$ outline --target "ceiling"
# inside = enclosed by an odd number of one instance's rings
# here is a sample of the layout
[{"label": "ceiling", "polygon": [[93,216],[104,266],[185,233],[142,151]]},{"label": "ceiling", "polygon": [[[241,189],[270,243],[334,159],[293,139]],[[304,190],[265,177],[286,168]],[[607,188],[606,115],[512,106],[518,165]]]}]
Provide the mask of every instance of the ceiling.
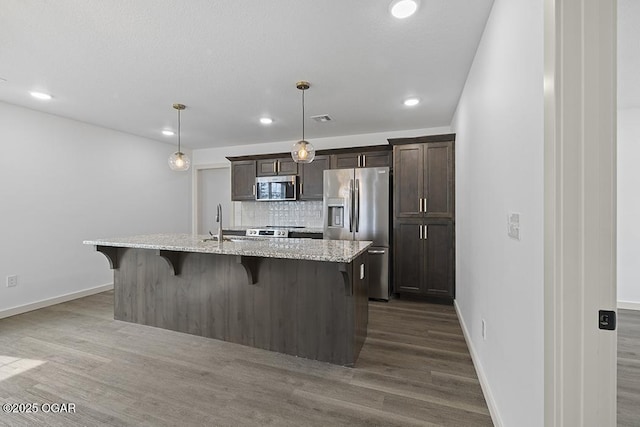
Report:
[{"label": "ceiling", "polygon": [[[287,0],[269,1],[247,0],[112,0],[3,0],[0,18],[0,79],[0,101],[14,104],[169,143],[175,142],[175,137],[162,136],[161,129],[176,129],[175,101],[188,106],[182,113],[182,144],[193,149],[300,139],[301,133],[301,92],[294,87],[297,80],[308,80],[312,86],[306,93],[306,139],[334,136],[444,126],[449,126],[487,19],[493,0],[422,0],[416,15],[400,21],[389,14],[390,0]],[[54,95],[51,101],[40,102],[29,95],[33,89]],[[319,124],[308,117],[328,113],[333,121]],[[418,96],[422,102],[414,107],[403,106],[404,98]],[[271,116],[275,122],[268,127],[259,123],[260,116]]]}]

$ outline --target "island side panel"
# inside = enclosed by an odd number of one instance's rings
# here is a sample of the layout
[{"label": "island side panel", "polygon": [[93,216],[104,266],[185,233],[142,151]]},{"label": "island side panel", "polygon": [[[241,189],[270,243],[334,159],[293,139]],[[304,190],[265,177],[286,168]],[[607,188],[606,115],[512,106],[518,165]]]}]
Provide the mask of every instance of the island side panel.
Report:
[{"label": "island side panel", "polygon": [[[369,274],[370,272],[368,260],[369,260],[368,253],[366,251],[352,262],[353,282],[354,314],[353,318],[355,335],[353,344],[354,346],[354,360],[357,360],[361,349],[367,337],[368,317],[368,312]],[[360,266],[364,264],[364,277],[360,277]]]}]

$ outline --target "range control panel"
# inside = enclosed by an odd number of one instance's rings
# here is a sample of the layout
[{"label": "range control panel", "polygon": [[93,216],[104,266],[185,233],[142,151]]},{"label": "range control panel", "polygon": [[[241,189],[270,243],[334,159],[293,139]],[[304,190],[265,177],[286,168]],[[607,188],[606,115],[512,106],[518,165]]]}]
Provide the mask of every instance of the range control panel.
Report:
[{"label": "range control panel", "polygon": [[284,229],[247,229],[246,236],[257,237],[263,237],[284,238],[288,238],[288,230]]}]

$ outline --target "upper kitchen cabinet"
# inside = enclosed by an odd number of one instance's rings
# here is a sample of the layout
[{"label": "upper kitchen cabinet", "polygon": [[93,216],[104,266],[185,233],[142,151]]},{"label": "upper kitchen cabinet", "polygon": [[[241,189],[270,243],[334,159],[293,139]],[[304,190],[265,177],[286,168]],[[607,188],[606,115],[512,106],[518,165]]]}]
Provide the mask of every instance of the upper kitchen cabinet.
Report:
[{"label": "upper kitchen cabinet", "polygon": [[[453,218],[455,209],[454,190],[454,144],[452,140],[448,141],[394,145],[394,178],[395,182],[394,205],[394,217],[399,218]],[[411,138],[416,141],[421,138]]]},{"label": "upper kitchen cabinet", "polygon": [[257,176],[265,176],[288,175],[298,175],[298,164],[290,157],[283,157],[281,158],[269,158],[257,160]]},{"label": "upper kitchen cabinet", "polygon": [[[392,167],[392,151],[380,149],[374,145],[373,149],[368,149],[363,147],[359,150],[357,148],[346,150],[343,152],[331,155],[331,168],[334,169],[353,168],[374,167]],[[385,146],[380,146],[381,148]]]},{"label": "upper kitchen cabinet", "polygon": [[315,159],[310,163],[303,163],[299,164],[299,179],[300,191],[299,200],[323,200],[323,174],[324,170],[329,169],[330,164],[329,157],[325,155],[315,156]]},{"label": "upper kitchen cabinet", "polygon": [[256,160],[243,160],[241,161],[231,161],[231,199],[234,201],[242,201],[255,200]]}]

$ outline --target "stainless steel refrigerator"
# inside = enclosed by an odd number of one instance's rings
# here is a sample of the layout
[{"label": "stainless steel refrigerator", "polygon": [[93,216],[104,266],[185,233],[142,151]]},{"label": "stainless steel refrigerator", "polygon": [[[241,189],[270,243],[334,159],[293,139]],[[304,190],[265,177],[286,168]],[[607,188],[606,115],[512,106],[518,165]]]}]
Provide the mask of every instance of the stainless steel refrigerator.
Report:
[{"label": "stainless steel refrigerator", "polygon": [[375,168],[337,169],[325,170],[323,186],[324,192],[323,202],[324,234],[325,239],[374,241],[373,246],[369,247],[369,298],[388,300],[390,292],[389,288],[390,236],[390,172],[388,167]]}]

